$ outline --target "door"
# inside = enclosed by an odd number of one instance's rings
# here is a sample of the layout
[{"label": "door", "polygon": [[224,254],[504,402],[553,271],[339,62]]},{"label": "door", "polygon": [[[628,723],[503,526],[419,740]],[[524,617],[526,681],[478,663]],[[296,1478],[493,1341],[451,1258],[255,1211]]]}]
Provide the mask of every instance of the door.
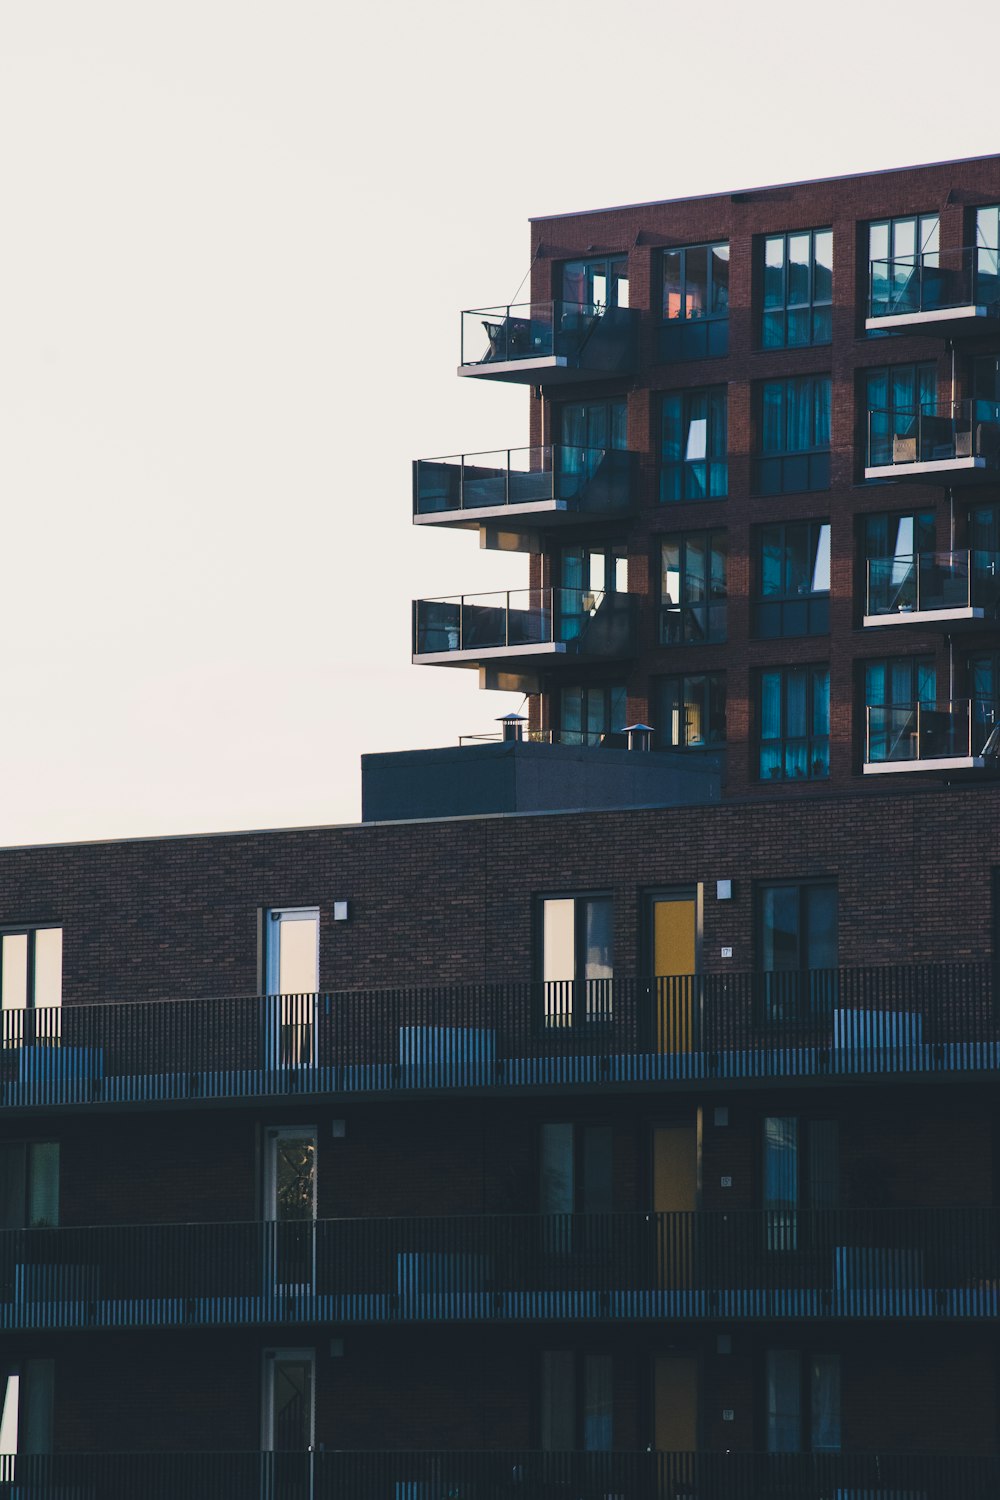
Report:
[{"label": "door", "polygon": [[676,1454],[693,1454],[698,1449],[698,1382],[697,1361],[692,1355],[656,1355],[654,1362],[654,1446],[658,1451]]},{"label": "door", "polygon": [[673,1053],[691,1052],[694,1048],[697,1016],[695,975],[697,968],[697,893],[692,890],[657,895],[652,900],[651,917],[652,972],[654,979],[654,1028],[658,1050]]},{"label": "door", "polygon": [[270,910],[266,915],[265,938],[265,994],[279,998],[269,1013],[269,1065],[273,1067],[309,1067],[315,1065],[317,992],[319,988],[319,911],[314,907]]},{"label": "door", "polygon": [[690,1287],[693,1283],[695,1252],[695,1216],[698,1198],[698,1152],[696,1123],[692,1122],[654,1128],[652,1142],[652,1198],[657,1230],[658,1284],[665,1289]]},{"label": "door", "polygon": [[311,1127],[270,1127],[265,1132],[264,1179],[265,1257],[265,1291],[286,1295],[311,1295],[315,1288],[317,1131]]},{"label": "door", "polygon": [[313,1349],[273,1348],[264,1350],[262,1401],[262,1495],[265,1500],[310,1500],[314,1492],[313,1453],[315,1442],[315,1353]]}]

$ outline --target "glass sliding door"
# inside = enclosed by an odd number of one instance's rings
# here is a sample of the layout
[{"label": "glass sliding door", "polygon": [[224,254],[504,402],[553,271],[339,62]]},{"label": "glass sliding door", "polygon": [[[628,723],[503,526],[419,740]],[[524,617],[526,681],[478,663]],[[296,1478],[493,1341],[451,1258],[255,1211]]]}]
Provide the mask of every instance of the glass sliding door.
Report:
[{"label": "glass sliding door", "polygon": [[315,1288],[315,1226],[317,1207],[316,1179],[317,1163],[317,1133],[313,1127],[270,1127],[265,1132],[264,1179],[264,1208],[268,1249],[265,1258],[266,1289],[283,1294],[310,1295]]},{"label": "glass sliding door", "polygon": [[545,1026],[564,1026],[612,1019],[613,942],[611,897],[594,895],[543,898],[540,903],[540,973],[543,991],[543,1017]]},{"label": "glass sliding door", "polygon": [[315,1444],[315,1350],[303,1348],[273,1348],[264,1350],[262,1400],[262,1500],[312,1500],[315,1490],[313,1455]]},{"label": "glass sliding door", "polygon": [[39,927],[0,934],[0,1011],[2,1018],[0,1045],[8,1047],[35,1045],[59,1045],[61,1037],[62,971],[62,929],[57,927]]},{"label": "glass sliding door", "polygon": [[315,1065],[316,1017],[319,983],[319,910],[314,907],[270,910],[266,915],[265,934],[265,994],[279,998],[269,1010],[269,1065],[273,1067],[309,1067]]}]

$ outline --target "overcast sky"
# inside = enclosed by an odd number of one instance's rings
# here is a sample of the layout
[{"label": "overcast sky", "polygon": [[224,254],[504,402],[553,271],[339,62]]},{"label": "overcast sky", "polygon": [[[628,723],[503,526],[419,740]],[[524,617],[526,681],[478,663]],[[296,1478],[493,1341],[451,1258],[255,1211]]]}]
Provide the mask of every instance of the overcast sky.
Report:
[{"label": "overcast sky", "polygon": [[1000,149],[996,85],[1000,30],[995,0],[880,7],[854,0],[679,5],[670,0],[388,0],[0,0],[0,624],[3,672],[0,729],[0,844],[354,820],[359,816],[361,752],[452,743],[460,733],[483,732],[516,699],[478,691],[475,673],[410,667],[410,598],[524,583],[527,560],[479,552],[474,533],[418,533],[410,525],[410,459],[524,443],[528,423],[524,392],[457,380],[459,309],[512,298],[528,266],[528,216],[985,153]]}]

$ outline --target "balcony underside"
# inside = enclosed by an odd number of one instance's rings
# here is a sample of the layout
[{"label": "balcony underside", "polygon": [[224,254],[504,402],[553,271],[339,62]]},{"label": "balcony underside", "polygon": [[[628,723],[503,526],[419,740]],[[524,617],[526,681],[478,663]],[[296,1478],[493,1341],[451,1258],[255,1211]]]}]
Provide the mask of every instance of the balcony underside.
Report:
[{"label": "balcony underside", "polygon": [[976,336],[993,334],[1000,326],[1000,320],[996,306],[969,305],[901,313],[867,318],[865,324],[866,332],[888,331],[947,337]]},{"label": "balcony underside", "polygon": [[1000,471],[984,457],[971,455],[955,458],[930,460],[911,463],[899,463],[866,467],[864,471],[864,479],[904,483],[925,483],[937,485],[959,486],[995,483],[1000,479]]},{"label": "balcony underside", "polygon": [[582,524],[619,523],[633,514],[634,506],[609,506],[605,509],[594,507],[585,509],[573,500],[551,498],[534,502],[444,510],[412,517],[416,526],[440,526],[471,530],[488,526],[493,530],[506,533],[533,532]]},{"label": "balcony underside", "polygon": [[940,628],[950,634],[955,632],[984,626],[997,628],[997,613],[976,605],[955,608],[934,610],[900,610],[863,616],[864,629],[885,627],[904,628],[918,627],[924,631]]},{"label": "balcony underside", "polygon": [[516,384],[539,385],[562,385],[607,379],[614,376],[615,371],[604,368],[587,368],[573,362],[566,355],[545,355],[535,357],[506,360],[495,360],[459,365],[456,370],[459,376]]},{"label": "balcony underside", "polygon": [[562,668],[596,664],[616,659],[613,653],[590,652],[579,649],[576,642],[551,641],[519,645],[504,645],[493,647],[477,647],[412,654],[412,664],[473,668],[487,665],[516,672],[526,664],[540,663],[546,670],[558,670]]},{"label": "balcony underside", "polygon": [[995,769],[991,768],[982,756],[961,756],[891,761],[864,762],[863,775],[908,774],[919,774],[949,778],[956,773],[969,772],[983,773],[988,770],[995,775]]}]

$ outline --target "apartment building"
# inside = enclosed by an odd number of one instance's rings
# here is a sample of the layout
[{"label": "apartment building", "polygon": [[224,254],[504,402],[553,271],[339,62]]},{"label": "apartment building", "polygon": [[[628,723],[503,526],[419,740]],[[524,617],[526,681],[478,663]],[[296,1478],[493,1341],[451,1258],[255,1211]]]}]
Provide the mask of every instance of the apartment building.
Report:
[{"label": "apartment building", "polygon": [[998,158],[535,222],[532,304],[466,316],[461,377],[522,380],[531,388],[528,448],[415,465],[415,519],[482,530],[487,544],[531,553],[525,598],[419,601],[414,612],[416,659],[478,667],[484,683],[529,693],[528,728],[509,718],[498,742],[366,758],[359,825],[0,850],[0,1500],[334,1500],[992,1500],[1000,1490],[999,781],[991,748],[992,678],[970,675],[997,645],[989,507],[999,505],[987,370],[996,355]]}]

